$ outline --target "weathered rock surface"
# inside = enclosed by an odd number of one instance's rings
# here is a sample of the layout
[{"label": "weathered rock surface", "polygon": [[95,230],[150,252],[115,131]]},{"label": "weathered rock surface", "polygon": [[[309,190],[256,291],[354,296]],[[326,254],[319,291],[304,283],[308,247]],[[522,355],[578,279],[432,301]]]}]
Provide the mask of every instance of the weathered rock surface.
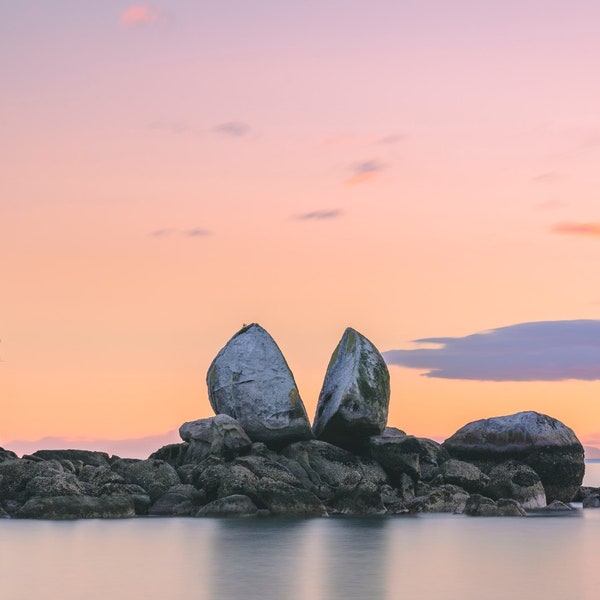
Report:
[{"label": "weathered rock surface", "polygon": [[204,497],[194,486],[187,484],[180,484],[174,486],[168,490],[157,499],[148,510],[148,515],[159,516],[191,516],[199,507],[203,503]]},{"label": "weathered rock surface", "polygon": [[489,477],[482,472],[479,468],[472,464],[455,459],[449,459],[442,464],[439,469],[439,474],[444,483],[458,486],[470,493],[480,493],[485,489],[489,482]]},{"label": "weathered rock surface", "polygon": [[572,430],[556,419],[536,412],[529,411],[506,416],[480,420],[468,424],[460,429],[443,444],[451,456],[477,465],[485,471],[500,463],[513,459],[528,465],[539,475],[545,490],[547,501],[559,500],[567,503],[573,498],[581,485],[585,469],[583,447]]},{"label": "weathered rock surface", "polygon": [[17,518],[46,519],[58,519],[109,518],[126,518],[135,516],[134,504],[132,500],[124,496],[111,496],[97,497],[68,495],[68,496],[35,497],[28,500],[13,516]]},{"label": "weathered rock surface", "polygon": [[372,459],[357,456],[337,446],[317,440],[305,442],[297,442],[284,449],[283,455],[298,464],[304,473],[299,476],[304,485],[324,503],[330,514],[379,514],[385,512],[382,497],[383,489],[389,482],[386,474],[382,467]]},{"label": "weathered rock surface", "polygon": [[543,485],[537,473],[529,466],[513,461],[508,461],[492,468],[489,473],[489,482],[483,494],[495,500],[502,498],[511,498],[517,501],[526,509],[534,509],[546,506],[546,497]]},{"label": "weathered rock surface", "polygon": [[195,515],[197,517],[250,517],[257,516],[258,511],[257,507],[248,496],[237,494],[224,497],[216,500],[200,508]]},{"label": "weathered rock surface", "polygon": [[314,434],[318,439],[346,448],[358,448],[367,441],[370,436],[382,434],[386,425],[390,395],[389,373],[386,365],[380,353],[368,339],[352,328],[347,328],[332,355],[319,397],[313,428]]},{"label": "weathered rock surface", "polygon": [[225,414],[220,414],[213,417],[185,423],[179,428],[180,435],[184,441],[188,443],[188,448],[180,459],[180,464],[200,462],[210,455],[219,456],[229,460],[239,455],[248,453],[251,447],[252,442],[237,420]]},{"label": "weathered rock surface", "polygon": [[[457,486],[449,484],[445,484],[434,488],[426,489],[422,489],[418,491],[419,495],[405,505],[410,512],[439,512],[462,513],[470,495],[463,489]],[[421,494],[420,491],[425,491],[425,494]]]},{"label": "weathered rock surface", "polygon": [[526,512],[522,506],[516,501],[512,499],[499,499],[497,502],[490,498],[478,494],[474,494],[469,497],[464,509],[464,514],[471,516],[514,516],[521,517],[526,516]]},{"label": "weathered rock surface", "polygon": [[165,461],[155,460],[118,459],[113,463],[111,468],[128,482],[137,484],[147,492],[152,502],[156,501],[158,497],[165,493],[168,489],[181,482],[175,469]]},{"label": "weathered rock surface", "polygon": [[251,440],[261,442],[273,447],[281,447],[293,441],[312,439],[313,435],[307,415],[292,374],[280,350],[271,336],[256,323],[245,327],[233,336],[212,362],[207,374],[208,395],[212,407],[216,414],[226,414],[237,420]]},{"label": "weathered rock surface", "polygon": [[18,455],[15,453],[9,450],[4,450],[6,449],[0,447],[0,462],[7,460],[17,459]]},{"label": "weathered rock surface", "polygon": [[62,450],[40,450],[35,452],[30,456],[33,458],[38,458],[46,461],[50,460],[69,461],[74,464],[80,461],[83,465],[88,465],[96,467],[104,466],[107,467],[110,465],[110,458],[107,453],[94,451],[71,449]]}]

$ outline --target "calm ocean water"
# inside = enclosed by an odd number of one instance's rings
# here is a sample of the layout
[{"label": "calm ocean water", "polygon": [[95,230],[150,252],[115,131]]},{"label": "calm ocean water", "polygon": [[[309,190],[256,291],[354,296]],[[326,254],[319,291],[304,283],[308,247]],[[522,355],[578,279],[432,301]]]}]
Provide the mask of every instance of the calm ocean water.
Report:
[{"label": "calm ocean water", "polygon": [[[596,555],[600,533],[600,509],[589,509],[568,517],[474,518],[452,515],[429,515],[373,519],[245,520],[191,519],[139,519],[108,521],[95,520],[67,522],[0,520],[0,597],[4,600],[133,600],[210,600],[251,599],[277,600],[396,599],[495,600],[517,598],[548,600],[596,600],[600,589],[600,575]],[[600,485],[600,463],[588,465],[585,484]]]}]

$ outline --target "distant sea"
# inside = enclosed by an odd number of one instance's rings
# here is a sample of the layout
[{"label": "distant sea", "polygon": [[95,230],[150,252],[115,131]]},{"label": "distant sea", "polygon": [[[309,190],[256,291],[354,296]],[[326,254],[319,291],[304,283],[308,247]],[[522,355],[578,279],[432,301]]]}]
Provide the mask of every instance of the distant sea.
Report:
[{"label": "distant sea", "polygon": [[[307,519],[194,519],[144,518],[108,521],[97,520],[65,522],[0,520],[0,597],[4,600],[133,600],[338,600],[397,600],[505,600],[509,599],[558,600],[597,600],[600,583],[600,573],[596,556],[600,531],[600,509],[577,510],[572,516],[513,518],[476,518],[444,514],[362,519],[354,518]],[[600,461],[588,462],[584,484],[600,486]]]}]

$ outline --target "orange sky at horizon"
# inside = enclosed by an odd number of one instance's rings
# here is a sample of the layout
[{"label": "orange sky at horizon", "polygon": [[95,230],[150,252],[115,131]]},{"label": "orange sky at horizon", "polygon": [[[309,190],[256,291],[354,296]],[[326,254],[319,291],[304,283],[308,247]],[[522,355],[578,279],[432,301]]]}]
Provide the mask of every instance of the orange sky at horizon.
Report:
[{"label": "orange sky at horizon", "polygon": [[[204,378],[211,360],[243,323],[260,322],[279,344],[295,376],[311,420],[329,357],[347,325],[363,333],[382,351],[413,348],[413,339],[463,336],[520,323],[600,318],[599,238],[600,81],[597,76],[599,6],[590,1],[503,3],[394,2],[281,4],[264,0],[252,9],[239,0],[208,7],[180,0],[136,5],[117,0],[84,7],[70,0],[48,4],[26,0],[10,7],[0,28],[0,63],[5,74],[0,99],[0,248],[2,280],[0,288],[0,447],[12,440],[54,436],[120,439],[163,433],[186,421],[211,415]],[[422,377],[423,370],[391,366],[392,390],[389,424],[418,435],[447,437],[469,420],[535,409],[564,421],[584,440],[600,440],[599,381],[475,381]]]}]

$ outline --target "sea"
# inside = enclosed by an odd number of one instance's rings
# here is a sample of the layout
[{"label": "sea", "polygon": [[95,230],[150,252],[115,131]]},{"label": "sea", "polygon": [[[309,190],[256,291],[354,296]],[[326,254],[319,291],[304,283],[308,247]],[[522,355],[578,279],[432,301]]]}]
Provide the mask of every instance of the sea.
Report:
[{"label": "sea", "polygon": [[[141,518],[122,520],[42,521],[0,519],[0,600],[297,600],[507,600],[596,600],[600,595],[600,562],[596,554],[600,539],[600,510],[579,508],[566,516],[511,518],[478,518],[447,514],[369,518],[288,519],[229,519]],[[600,486],[600,461],[587,461],[584,485]]]}]

